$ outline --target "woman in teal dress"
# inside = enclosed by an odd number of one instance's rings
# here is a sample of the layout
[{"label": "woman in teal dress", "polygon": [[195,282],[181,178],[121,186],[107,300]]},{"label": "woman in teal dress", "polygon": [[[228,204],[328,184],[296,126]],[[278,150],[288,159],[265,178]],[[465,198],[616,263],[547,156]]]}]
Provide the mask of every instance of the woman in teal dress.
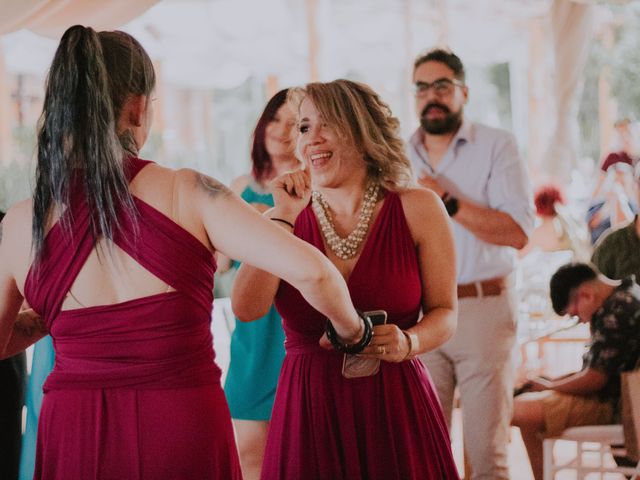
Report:
[{"label": "woman in teal dress", "polygon": [[46,336],[34,344],[31,368],[31,372],[28,379],[25,401],[26,411],[26,428],[23,435],[20,461],[19,480],[32,480],[34,473],[36,444],[39,415],[43,397],[43,392],[42,388],[45,380],[53,368],[54,364],[54,351],[51,336]]},{"label": "woman in teal dress", "polygon": [[[264,450],[278,378],[284,355],[284,334],[278,313],[272,305],[265,317],[247,324],[237,321],[231,339],[229,368],[224,388],[235,428],[242,470],[245,480],[259,479]],[[267,104],[255,127],[251,154],[252,162],[252,174],[238,177],[230,187],[246,201],[262,212],[273,206],[273,200],[267,186],[270,180],[287,171],[297,169],[299,164],[294,154],[294,136],[295,116],[286,103],[287,89],[277,93]],[[238,262],[233,262],[232,269],[239,266]]]}]

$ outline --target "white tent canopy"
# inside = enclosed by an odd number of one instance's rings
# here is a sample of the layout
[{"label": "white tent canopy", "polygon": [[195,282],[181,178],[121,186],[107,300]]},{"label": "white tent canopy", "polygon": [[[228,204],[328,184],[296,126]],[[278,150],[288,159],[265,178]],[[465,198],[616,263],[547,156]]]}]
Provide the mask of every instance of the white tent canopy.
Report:
[{"label": "white tent canopy", "polygon": [[99,0],[1,0],[0,5],[0,34],[26,28],[38,34],[55,38],[59,38],[67,27],[77,23],[82,23],[91,25],[98,29],[110,29],[123,24],[140,15],[159,0],[111,0],[107,2]]},{"label": "white tent canopy", "polygon": [[[527,148],[531,165],[549,169],[566,178],[570,167],[576,163],[576,98],[592,32],[595,6],[590,2],[558,0],[351,0],[116,0],[105,2],[94,0],[0,0],[0,31],[7,73],[44,74],[59,37],[66,27],[78,23],[91,25],[98,29],[121,28],[134,34],[148,50],[160,69],[163,83],[192,89],[231,88],[241,85],[250,78],[264,79],[276,77],[279,86],[307,83],[315,70],[320,80],[348,77],[367,82],[382,93],[402,121],[405,134],[417,124],[411,107],[410,80],[412,60],[418,52],[436,44],[447,44],[471,67],[506,62],[511,66],[513,128],[523,147]],[[475,95],[484,96],[486,92],[471,84],[472,106]]]}]

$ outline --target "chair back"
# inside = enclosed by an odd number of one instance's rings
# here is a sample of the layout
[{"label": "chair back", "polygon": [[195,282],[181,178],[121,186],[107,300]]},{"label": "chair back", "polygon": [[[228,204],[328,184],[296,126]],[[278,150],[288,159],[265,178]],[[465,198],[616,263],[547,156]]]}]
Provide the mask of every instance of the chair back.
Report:
[{"label": "chair back", "polygon": [[625,440],[625,448],[627,452],[627,456],[637,462],[640,460],[640,358],[634,370],[621,373],[621,380],[622,421]]}]

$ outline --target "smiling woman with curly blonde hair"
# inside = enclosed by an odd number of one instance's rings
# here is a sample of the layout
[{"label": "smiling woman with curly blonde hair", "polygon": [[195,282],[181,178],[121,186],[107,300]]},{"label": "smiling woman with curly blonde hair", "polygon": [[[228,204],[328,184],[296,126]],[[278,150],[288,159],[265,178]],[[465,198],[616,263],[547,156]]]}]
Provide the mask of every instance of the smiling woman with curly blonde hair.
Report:
[{"label": "smiling woman with curly blonde hair", "polygon": [[[341,79],[326,83],[310,83],[303,88],[291,89],[289,95],[295,111],[299,111],[301,101],[307,98],[316,105],[317,110],[326,123],[332,126],[345,142],[353,143],[358,151],[362,154],[366,164],[369,178],[374,179],[387,189],[395,191],[410,186],[413,182],[410,162],[406,155],[404,144],[400,136],[399,121],[392,113],[389,106],[366,84]],[[346,110],[342,108],[345,104],[351,107]]]},{"label": "smiling woman with curly blonde hair", "polygon": [[402,479],[458,479],[444,417],[428,373],[416,355],[436,348],[451,337],[456,327],[455,256],[450,222],[440,198],[431,191],[411,187],[411,171],[398,130],[398,121],[371,87],[344,79],[327,83],[313,83],[290,94],[298,119],[297,154],[306,168],[281,175],[271,183],[275,206],[268,214],[288,230],[324,253],[347,280],[352,300],[359,310],[378,318],[371,343],[356,358],[338,347],[323,315],[307,303],[291,285],[246,264],[239,269],[231,298],[238,318],[249,321],[260,316],[274,301],[283,319],[286,353],[276,394],[261,478]]}]

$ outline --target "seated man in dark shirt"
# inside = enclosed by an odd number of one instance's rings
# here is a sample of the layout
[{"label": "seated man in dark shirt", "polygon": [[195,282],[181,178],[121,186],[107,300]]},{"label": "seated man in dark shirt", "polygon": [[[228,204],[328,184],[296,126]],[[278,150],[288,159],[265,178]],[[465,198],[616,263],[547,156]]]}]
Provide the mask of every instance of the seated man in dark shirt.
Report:
[{"label": "seated man in dark shirt", "polygon": [[560,315],[568,314],[579,317],[580,321],[590,323],[591,343],[583,358],[583,368],[578,372],[553,380],[540,377],[531,378],[526,386],[529,392],[515,398],[512,424],[520,428],[536,480],[542,480],[542,436],[553,436],[572,426],[615,423],[618,414],[620,393],[620,373],[634,368],[640,356],[640,287],[630,278],[620,281],[613,281],[597,273],[591,266],[581,263],[564,265],[552,277],[550,283],[551,298],[554,311]]}]

